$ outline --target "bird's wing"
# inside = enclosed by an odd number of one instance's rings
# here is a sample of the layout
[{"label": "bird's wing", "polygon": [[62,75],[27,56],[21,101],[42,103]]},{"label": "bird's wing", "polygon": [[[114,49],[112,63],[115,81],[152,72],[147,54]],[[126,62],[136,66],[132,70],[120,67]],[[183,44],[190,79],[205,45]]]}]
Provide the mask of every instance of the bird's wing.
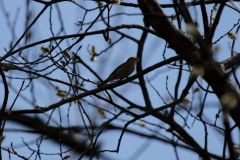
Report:
[{"label": "bird's wing", "polygon": [[117,67],[108,77],[108,78],[99,84],[98,87],[102,86],[110,81],[111,81],[117,78],[118,77],[114,77],[114,75],[126,62],[122,64]]},{"label": "bird's wing", "polygon": [[[123,63],[116,68],[109,76],[107,79],[108,79],[121,68],[121,67],[127,62]],[[113,76],[112,78],[114,78]]]}]

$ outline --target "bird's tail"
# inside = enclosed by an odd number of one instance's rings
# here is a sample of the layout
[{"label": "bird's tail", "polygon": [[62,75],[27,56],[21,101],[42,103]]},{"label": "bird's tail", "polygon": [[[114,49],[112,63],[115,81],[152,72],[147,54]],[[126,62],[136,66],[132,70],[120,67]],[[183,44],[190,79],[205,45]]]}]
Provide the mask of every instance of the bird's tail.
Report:
[{"label": "bird's tail", "polygon": [[99,83],[97,87],[100,87],[106,84],[106,82],[107,84],[109,80],[107,79],[103,81],[104,82]]}]

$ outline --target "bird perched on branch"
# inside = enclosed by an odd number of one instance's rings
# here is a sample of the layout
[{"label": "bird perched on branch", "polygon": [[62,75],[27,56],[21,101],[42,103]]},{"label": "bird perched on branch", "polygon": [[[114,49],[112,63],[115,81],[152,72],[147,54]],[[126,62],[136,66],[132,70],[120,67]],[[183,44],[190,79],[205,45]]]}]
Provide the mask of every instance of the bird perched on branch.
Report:
[{"label": "bird perched on branch", "polygon": [[123,79],[128,77],[135,69],[136,64],[139,60],[139,58],[137,57],[130,57],[127,61],[119,66],[110,74],[108,78],[99,84],[98,87],[102,86],[111,81],[118,79],[122,80]]}]

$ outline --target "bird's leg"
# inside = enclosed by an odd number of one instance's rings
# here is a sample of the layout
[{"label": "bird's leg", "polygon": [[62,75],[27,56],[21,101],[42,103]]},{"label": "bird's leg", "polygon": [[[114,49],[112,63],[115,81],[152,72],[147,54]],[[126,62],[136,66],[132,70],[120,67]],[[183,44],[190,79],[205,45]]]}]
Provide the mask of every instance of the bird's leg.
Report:
[{"label": "bird's leg", "polygon": [[122,79],[119,79],[120,83],[122,83]]}]

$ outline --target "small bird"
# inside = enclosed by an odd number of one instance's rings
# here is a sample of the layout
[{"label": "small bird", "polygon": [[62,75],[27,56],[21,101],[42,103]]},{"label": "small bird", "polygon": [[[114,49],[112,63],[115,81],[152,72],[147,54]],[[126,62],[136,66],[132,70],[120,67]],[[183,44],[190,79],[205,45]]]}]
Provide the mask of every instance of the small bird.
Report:
[{"label": "small bird", "polygon": [[119,66],[110,74],[108,78],[99,84],[98,87],[102,86],[111,81],[118,79],[122,80],[123,79],[128,77],[135,69],[136,64],[139,60],[139,58],[137,57],[130,57],[127,61]]}]

